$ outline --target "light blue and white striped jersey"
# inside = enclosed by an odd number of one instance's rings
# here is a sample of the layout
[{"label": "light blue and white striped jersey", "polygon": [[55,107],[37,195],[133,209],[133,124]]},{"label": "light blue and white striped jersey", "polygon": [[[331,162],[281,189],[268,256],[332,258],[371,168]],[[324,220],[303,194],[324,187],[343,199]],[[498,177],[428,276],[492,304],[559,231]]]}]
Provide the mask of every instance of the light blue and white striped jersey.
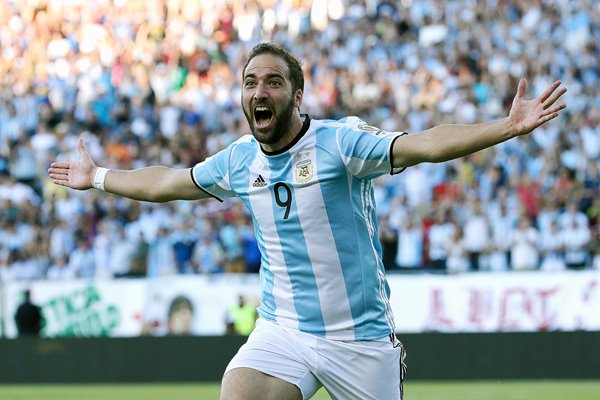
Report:
[{"label": "light blue and white striped jersey", "polygon": [[391,172],[391,148],[393,141],[401,133],[389,133],[370,126],[358,118],[350,117],[339,120],[312,120],[306,115],[302,131],[286,148],[273,154],[264,152],[252,135],[246,135],[215,155],[196,165],[192,170],[192,178],[200,188],[217,198],[239,196],[253,216],[256,237],[262,254],[260,304],[257,311],[261,317],[300,331],[336,340],[369,340],[385,337],[394,331],[393,315],[389,302],[389,287],[385,277],[377,228],[372,179]]}]

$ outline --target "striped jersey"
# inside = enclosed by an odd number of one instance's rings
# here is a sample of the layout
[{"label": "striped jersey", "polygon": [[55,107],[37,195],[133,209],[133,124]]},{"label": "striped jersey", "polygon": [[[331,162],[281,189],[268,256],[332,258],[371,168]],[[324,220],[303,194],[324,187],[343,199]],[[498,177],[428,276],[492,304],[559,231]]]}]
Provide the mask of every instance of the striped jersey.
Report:
[{"label": "striped jersey", "polygon": [[192,168],[192,180],[203,190],[219,199],[239,196],[253,217],[255,233],[261,253],[260,287],[260,303],[257,311],[261,317],[300,331],[336,340],[370,340],[385,337],[394,331],[393,315],[389,302],[390,291],[385,277],[377,228],[372,179],[384,174],[392,173],[391,146],[400,133],[386,132],[370,126],[355,116],[337,120],[313,120],[304,115],[303,129],[293,142],[279,152],[266,153],[252,135],[248,134]]}]

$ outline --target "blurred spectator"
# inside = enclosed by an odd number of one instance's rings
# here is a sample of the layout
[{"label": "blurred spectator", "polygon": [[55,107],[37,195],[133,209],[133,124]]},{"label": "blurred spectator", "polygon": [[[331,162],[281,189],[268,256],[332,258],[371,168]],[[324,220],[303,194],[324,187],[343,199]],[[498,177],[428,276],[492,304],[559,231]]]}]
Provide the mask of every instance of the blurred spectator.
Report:
[{"label": "blurred spectator", "polygon": [[537,244],[539,235],[537,230],[532,226],[530,218],[524,215],[520,219],[518,224],[512,232],[510,237],[511,249],[511,263],[512,269],[516,271],[533,270],[537,268],[539,264],[539,252]]},{"label": "blurred spectator", "polygon": [[510,241],[506,239],[509,238],[517,223],[517,218],[515,213],[510,213],[508,209],[505,201],[498,201],[496,210],[487,212],[491,227],[491,240],[489,250],[489,269],[493,271],[504,271],[508,270],[511,262],[510,251]]},{"label": "blurred spectator", "polygon": [[429,254],[430,266],[435,270],[446,271],[447,267],[448,249],[447,245],[451,240],[454,234],[455,227],[450,220],[449,211],[440,208],[436,210],[436,215],[435,220],[429,229]]},{"label": "blurred spectator", "polygon": [[588,220],[587,216],[583,212],[579,210],[577,203],[573,201],[569,202],[565,211],[561,213],[558,217],[558,222],[561,229],[571,229],[574,227],[588,227]]},{"label": "blurred spectator", "polygon": [[564,270],[566,267],[563,253],[564,249],[564,236],[556,221],[551,221],[549,227],[540,229],[540,244],[539,242],[540,253],[542,260],[540,268],[545,271],[557,271]]},{"label": "blurred spectator", "polygon": [[541,232],[545,232],[549,231],[552,224],[558,224],[558,218],[560,214],[560,209],[557,200],[551,197],[547,197],[543,199],[542,198],[541,207],[537,220],[537,226]]},{"label": "blurred spectator", "polygon": [[22,182],[18,182],[14,176],[4,176],[0,175],[0,199],[7,200],[13,203],[17,207],[21,206],[24,202],[29,202],[38,205],[41,200],[32,187]]},{"label": "blurred spectator", "polygon": [[51,230],[50,239],[50,256],[54,259],[66,258],[75,247],[75,243],[74,232],[69,227],[67,221],[62,220]]},{"label": "blurred spectator", "polygon": [[23,292],[23,302],[18,307],[14,317],[17,326],[19,337],[33,336],[40,336],[40,334],[44,324],[44,320],[41,307],[32,302],[30,289]]},{"label": "blurred spectator", "polygon": [[385,270],[389,271],[396,268],[396,261],[395,261],[397,253],[397,235],[394,229],[390,226],[389,215],[383,213],[378,219],[379,234],[382,247],[382,260]]},{"label": "blurred spectator", "polygon": [[68,262],[68,258],[65,256],[61,256],[53,260],[46,274],[47,279],[52,280],[64,280],[75,279],[77,276],[77,272],[74,270],[72,265]]},{"label": "blurred spectator", "polygon": [[26,256],[27,262],[30,266],[31,270],[31,274],[28,279],[40,279],[44,277],[49,266],[51,260],[49,252],[48,238],[44,231],[39,227],[35,227],[32,233],[29,241],[24,248],[24,252]]},{"label": "blurred spectator", "polygon": [[175,257],[169,228],[163,226],[159,228],[156,238],[149,243],[148,266],[148,277],[155,277],[165,275],[171,275],[175,274],[177,270]]},{"label": "blurred spectator", "polygon": [[219,237],[225,252],[225,272],[230,273],[236,273],[245,272],[245,267],[242,243],[244,217],[242,213],[236,211],[225,214],[225,222],[219,231]]},{"label": "blurred spectator", "polygon": [[589,229],[586,224],[578,223],[575,218],[567,220],[570,222],[563,222],[569,224],[562,228],[564,249],[564,257],[566,264],[569,269],[582,269],[588,260],[589,252],[589,247],[591,243],[591,237]]},{"label": "blurred spectator", "polygon": [[430,182],[427,176],[426,167],[421,165],[417,165],[410,168],[403,172],[404,176],[405,188],[409,206],[416,208],[429,203],[431,199],[432,189],[430,186]]},{"label": "blurred spectator", "polygon": [[248,302],[243,295],[239,295],[237,303],[229,308],[226,317],[227,333],[248,336],[254,328],[257,317],[256,306]]},{"label": "blurred spectator", "polygon": [[111,277],[126,277],[129,273],[131,269],[136,249],[135,243],[127,237],[124,227],[120,226],[116,228],[117,231],[114,237],[108,238],[109,241],[110,251],[108,255],[108,259],[109,273]]},{"label": "blurred spectator", "polygon": [[69,267],[76,272],[77,277],[82,278],[93,278],[95,275],[95,262],[93,250],[84,237],[79,237],[76,241],[76,246],[69,256]]},{"label": "blurred spectator", "polygon": [[13,268],[13,263],[17,256],[18,251],[14,250],[4,250],[0,255],[0,282],[9,282],[15,280],[15,276]]},{"label": "blurred spectator", "polygon": [[244,257],[245,271],[247,273],[258,273],[261,265],[261,256],[257,241],[252,228],[253,224],[249,216],[245,218],[249,221],[242,227],[241,236]]},{"label": "blurred spectator", "polygon": [[129,271],[123,276],[130,277],[143,277],[147,276],[148,266],[149,262],[148,259],[150,250],[150,246],[145,239],[143,232],[139,232],[139,236],[137,240],[132,243],[135,245],[133,256],[131,260],[130,267]]},{"label": "blurred spectator", "polygon": [[422,268],[423,266],[423,251],[424,247],[423,238],[423,231],[419,221],[418,221],[413,217],[409,217],[403,220],[397,230],[397,245],[396,266],[402,270]]},{"label": "blurred spectator", "polygon": [[481,205],[479,200],[475,200],[472,204],[471,212],[468,214],[464,228],[464,238],[465,248],[468,254],[470,262],[470,270],[479,271],[481,267],[483,257],[490,243],[490,230],[487,218],[482,211]]},{"label": "blurred spectator", "polygon": [[191,265],[191,259],[193,254],[193,250],[197,241],[197,234],[194,230],[191,221],[184,221],[180,225],[174,229],[171,239],[173,243],[173,248],[176,264],[178,274],[192,273],[193,269]]},{"label": "blurred spectator", "polygon": [[539,211],[539,205],[540,185],[529,177],[526,173],[520,176],[519,182],[516,186],[516,190],[522,206],[528,217],[533,220],[537,218]]},{"label": "blurred spectator", "polygon": [[[111,269],[111,252],[114,251],[111,230],[108,220],[103,220],[98,223],[96,236],[94,237],[92,249],[93,248],[95,268],[95,276],[99,278],[113,278],[113,272]],[[118,243],[114,243],[114,247],[118,246]]]},{"label": "blurred spectator", "polygon": [[11,257],[9,258],[8,265],[10,272],[9,279],[16,280],[32,280],[40,278],[38,269],[33,259],[29,258],[26,249],[17,249],[10,253]]},{"label": "blurred spectator", "polygon": [[195,246],[191,261],[194,268],[197,273],[206,274],[219,273],[224,271],[224,262],[225,254],[219,241],[213,239],[209,233],[203,233],[200,242]]},{"label": "blurred spectator", "polygon": [[448,256],[446,261],[448,273],[454,274],[457,273],[461,273],[469,271],[470,263],[464,241],[463,232],[462,228],[458,225],[454,225],[453,233],[450,239],[447,243],[447,250]]}]

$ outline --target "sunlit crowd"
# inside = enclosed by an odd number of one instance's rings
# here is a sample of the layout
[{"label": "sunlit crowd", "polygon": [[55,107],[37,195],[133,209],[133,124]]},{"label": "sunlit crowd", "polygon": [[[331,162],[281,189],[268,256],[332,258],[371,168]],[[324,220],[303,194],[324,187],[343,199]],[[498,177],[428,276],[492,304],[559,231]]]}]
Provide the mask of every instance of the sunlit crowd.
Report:
[{"label": "sunlit crowd", "polygon": [[302,111],[314,118],[340,118],[352,114],[384,130],[414,133],[442,123],[476,123],[506,116],[520,77],[529,79],[527,97],[533,97],[558,78],[569,88],[564,100],[569,105],[564,115],[529,135],[448,163],[416,165],[397,175],[377,179],[375,187],[384,265],[388,271],[429,271],[445,273],[484,271],[600,269],[600,68],[600,4],[591,0],[382,1],[372,0],[97,0],[0,0],[0,281],[50,279],[143,277],[176,274],[257,273],[260,267],[260,258],[251,219],[239,200],[160,203],[139,203],[95,190],[79,192],[52,184],[45,173],[51,161],[77,159],[76,140],[82,136],[96,163],[107,168],[127,169],[159,164],[187,169],[250,131],[240,105],[241,70],[249,50],[260,41],[273,40],[292,50],[302,62],[306,78]]}]

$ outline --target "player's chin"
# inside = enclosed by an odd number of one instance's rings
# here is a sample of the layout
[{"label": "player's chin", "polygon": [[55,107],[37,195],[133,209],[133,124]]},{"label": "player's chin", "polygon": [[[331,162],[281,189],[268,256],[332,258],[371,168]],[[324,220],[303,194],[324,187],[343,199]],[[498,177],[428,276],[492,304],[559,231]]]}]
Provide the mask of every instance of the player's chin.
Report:
[{"label": "player's chin", "polygon": [[275,132],[271,129],[259,128],[255,128],[253,131],[253,135],[256,139],[259,142],[263,144],[272,144],[276,142],[277,138]]},{"label": "player's chin", "polygon": [[273,120],[268,124],[254,124],[253,131],[255,138],[260,142],[266,144],[271,144],[278,140],[276,129],[275,131],[276,124]]}]

